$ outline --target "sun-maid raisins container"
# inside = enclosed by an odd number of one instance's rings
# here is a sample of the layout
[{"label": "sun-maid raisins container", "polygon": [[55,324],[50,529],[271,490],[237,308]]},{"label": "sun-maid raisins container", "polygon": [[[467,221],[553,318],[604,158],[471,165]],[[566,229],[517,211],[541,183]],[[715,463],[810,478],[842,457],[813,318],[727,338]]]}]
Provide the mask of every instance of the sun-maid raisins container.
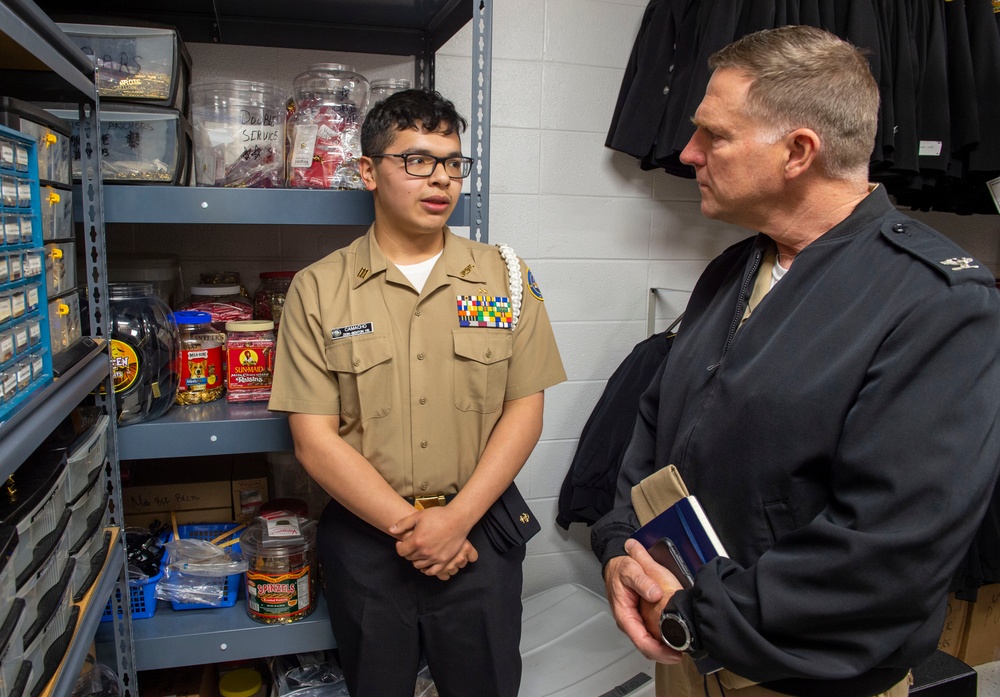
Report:
[{"label": "sun-maid raisins container", "polygon": [[265,401],[269,399],[273,377],[275,346],[274,322],[269,320],[248,320],[226,322],[226,348],[227,402]]},{"label": "sun-maid raisins container", "polygon": [[306,618],[314,611],[317,601],[317,588],[316,521],[306,519],[290,513],[270,513],[267,518],[256,518],[242,535],[240,539],[243,557],[249,566],[246,573],[247,611],[252,619],[265,624],[290,623]]}]

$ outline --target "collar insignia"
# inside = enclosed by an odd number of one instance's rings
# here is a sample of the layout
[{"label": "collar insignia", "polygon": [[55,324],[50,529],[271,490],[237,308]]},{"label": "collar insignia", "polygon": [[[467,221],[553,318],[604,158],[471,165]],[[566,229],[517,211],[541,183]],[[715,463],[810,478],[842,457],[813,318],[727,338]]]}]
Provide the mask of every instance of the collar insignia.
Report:
[{"label": "collar insignia", "polygon": [[463,278],[469,274],[472,270],[474,266],[475,265],[471,264],[467,266],[459,273],[459,276],[463,277]]},{"label": "collar insignia", "polygon": [[363,267],[358,271],[357,276],[362,279],[365,279],[370,272],[368,268],[364,267]]},{"label": "collar insignia", "polygon": [[959,258],[955,257],[944,260],[940,262],[943,265],[951,267],[953,271],[959,271],[961,270],[976,269],[980,267],[971,263],[976,260],[969,257],[965,257]]}]

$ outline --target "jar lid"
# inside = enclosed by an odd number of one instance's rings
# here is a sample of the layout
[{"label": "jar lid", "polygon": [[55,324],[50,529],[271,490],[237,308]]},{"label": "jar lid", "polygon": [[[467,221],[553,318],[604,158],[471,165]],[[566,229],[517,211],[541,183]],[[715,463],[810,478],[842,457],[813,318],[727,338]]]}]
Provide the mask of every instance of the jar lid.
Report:
[{"label": "jar lid", "polygon": [[371,82],[371,86],[373,90],[380,87],[408,89],[411,87],[411,81],[408,79],[384,78],[386,79],[376,79]]},{"label": "jar lid", "polygon": [[226,673],[219,681],[219,692],[224,697],[253,697],[262,686],[262,678],[259,672],[253,669],[243,668]]},{"label": "jar lid", "polygon": [[240,285],[196,285],[191,287],[191,295],[208,296],[213,296],[236,295],[240,294]]},{"label": "jar lid", "polygon": [[153,296],[154,292],[154,287],[152,283],[136,282],[125,282],[123,283],[109,283],[108,288],[109,298],[113,300],[127,299]]},{"label": "jar lid", "polygon": [[271,320],[235,320],[226,322],[225,328],[227,332],[240,332],[263,331],[274,330],[274,322]]},{"label": "jar lid", "polygon": [[192,325],[209,324],[212,322],[212,315],[206,312],[185,310],[181,310],[173,313],[173,318],[177,324],[188,324]]},{"label": "jar lid", "polygon": [[263,272],[259,273],[259,278],[262,280],[266,280],[280,278],[291,278],[298,272],[294,271],[273,271],[269,272]]}]

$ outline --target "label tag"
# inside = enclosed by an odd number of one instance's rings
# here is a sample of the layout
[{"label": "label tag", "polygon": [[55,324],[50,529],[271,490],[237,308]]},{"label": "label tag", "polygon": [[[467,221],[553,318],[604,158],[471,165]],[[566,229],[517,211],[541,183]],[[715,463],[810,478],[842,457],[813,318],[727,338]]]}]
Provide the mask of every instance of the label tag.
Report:
[{"label": "label tag", "polygon": [[943,148],[943,143],[940,141],[920,141],[919,146],[918,155],[922,157],[936,157],[941,155]]},{"label": "label tag", "polygon": [[304,124],[294,126],[293,150],[291,166],[295,168],[307,168],[311,166],[318,132],[318,126],[313,124]]},{"label": "label tag", "polygon": [[374,331],[372,322],[367,322],[339,328],[335,328],[331,330],[331,338],[336,339],[371,333]]}]

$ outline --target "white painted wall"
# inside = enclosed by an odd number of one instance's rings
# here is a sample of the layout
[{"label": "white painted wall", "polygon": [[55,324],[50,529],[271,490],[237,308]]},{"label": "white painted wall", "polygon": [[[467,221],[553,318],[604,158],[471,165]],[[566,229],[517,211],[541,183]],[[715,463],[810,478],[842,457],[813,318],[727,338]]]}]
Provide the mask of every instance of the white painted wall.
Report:
[{"label": "white painted wall", "polygon": [[[694,183],[659,172],[643,172],[633,159],[603,147],[623,71],[647,0],[494,0],[490,225],[490,242],[508,242],[530,264],[542,288],[570,380],[547,392],[544,435],[517,481],[543,523],[543,532],[529,544],[524,593],[530,594],[563,582],[577,582],[600,590],[599,568],[589,548],[587,528],[576,524],[569,534],[554,525],[558,491],[574,452],[578,435],[612,371],[646,333],[647,298],[651,287],[670,289],[656,299],[657,329],[662,329],[683,310],[690,289],[706,262],[725,247],[750,233],[701,218]],[[248,285],[254,285],[258,271],[299,267],[340,246],[359,231],[330,228],[294,228],[158,226],[155,232],[135,226],[116,226],[110,237],[111,252],[168,251],[182,254],[188,283],[203,269],[225,267],[240,270]],[[314,61],[348,62],[370,78],[412,76],[410,61],[364,55],[192,45],[195,80],[211,77],[262,79],[290,86],[291,78]],[[931,214],[919,216],[957,240],[996,272],[1000,266],[1000,217]],[[468,115],[471,102],[471,27],[464,28],[437,56],[437,87]]]}]

